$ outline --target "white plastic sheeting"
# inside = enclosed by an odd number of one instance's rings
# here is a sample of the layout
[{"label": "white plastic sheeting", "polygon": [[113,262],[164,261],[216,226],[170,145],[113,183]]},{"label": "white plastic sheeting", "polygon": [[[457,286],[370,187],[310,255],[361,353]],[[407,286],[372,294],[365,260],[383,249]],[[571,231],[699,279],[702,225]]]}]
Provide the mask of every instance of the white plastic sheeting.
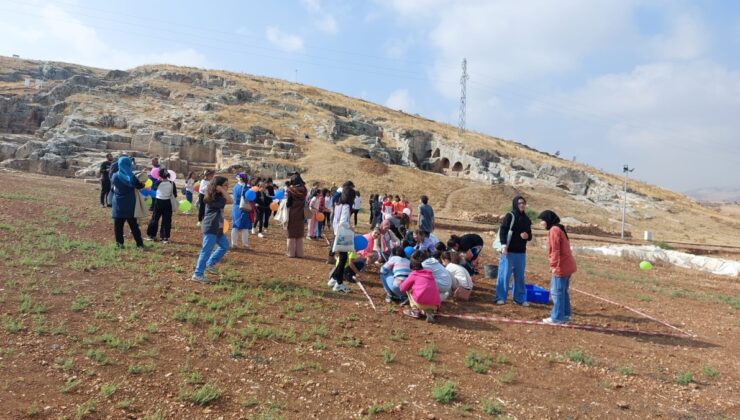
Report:
[{"label": "white plastic sheeting", "polygon": [[713,273],[713,274],[736,277],[740,275],[740,262],[736,261],[695,255],[676,251],[662,249],[656,246],[611,245],[610,245],[608,246],[588,246],[574,247],[573,252],[580,253],[613,256],[653,262],[659,261],[669,263],[674,265],[680,267]]}]

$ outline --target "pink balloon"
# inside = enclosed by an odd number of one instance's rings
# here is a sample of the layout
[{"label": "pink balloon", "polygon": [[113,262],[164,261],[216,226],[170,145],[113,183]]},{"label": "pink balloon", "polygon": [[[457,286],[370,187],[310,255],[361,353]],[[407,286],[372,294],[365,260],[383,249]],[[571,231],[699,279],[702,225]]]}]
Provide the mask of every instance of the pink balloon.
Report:
[{"label": "pink balloon", "polygon": [[159,168],[155,167],[151,169],[150,176],[155,179],[159,179]]}]

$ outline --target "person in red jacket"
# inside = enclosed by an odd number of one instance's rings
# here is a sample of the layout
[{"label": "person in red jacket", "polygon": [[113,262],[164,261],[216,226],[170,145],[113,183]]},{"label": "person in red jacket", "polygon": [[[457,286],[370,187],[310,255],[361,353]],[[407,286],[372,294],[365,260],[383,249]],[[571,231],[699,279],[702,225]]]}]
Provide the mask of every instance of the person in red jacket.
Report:
[{"label": "person in red jacket", "polygon": [[559,324],[571,322],[571,307],[569,293],[570,278],[577,270],[576,263],[571,250],[569,238],[566,231],[559,218],[553,211],[546,210],[538,215],[541,227],[548,229],[548,244],[549,266],[552,274],[551,285],[551,293],[553,305],[550,318],[543,319],[544,323]]}]

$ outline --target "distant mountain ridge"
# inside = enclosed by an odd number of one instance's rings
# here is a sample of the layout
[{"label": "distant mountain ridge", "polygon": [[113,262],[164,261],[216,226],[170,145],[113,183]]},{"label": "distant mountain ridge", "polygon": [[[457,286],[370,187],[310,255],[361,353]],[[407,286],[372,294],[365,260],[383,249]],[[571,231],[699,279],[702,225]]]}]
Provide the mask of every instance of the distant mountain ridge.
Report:
[{"label": "distant mountain ridge", "polygon": [[713,187],[694,189],[685,192],[685,194],[699,201],[709,202],[735,203],[740,202],[740,186],[738,187]]}]

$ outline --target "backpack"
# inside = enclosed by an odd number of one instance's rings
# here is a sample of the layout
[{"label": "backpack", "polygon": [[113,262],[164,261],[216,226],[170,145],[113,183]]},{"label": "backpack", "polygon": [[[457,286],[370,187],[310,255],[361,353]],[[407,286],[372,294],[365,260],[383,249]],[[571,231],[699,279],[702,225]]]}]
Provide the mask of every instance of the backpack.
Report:
[{"label": "backpack", "polygon": [[504,245],[508,245],[511,241],[513,234],[513,229],[515,222],[515,216],[513,212],[511,212],[512,217],[507,237],[506,243],[502,244],[500,240],[500,229],[497,233],[496,231],[495,240],[493,244],[493,247],[497,252],[502,253]]}]

